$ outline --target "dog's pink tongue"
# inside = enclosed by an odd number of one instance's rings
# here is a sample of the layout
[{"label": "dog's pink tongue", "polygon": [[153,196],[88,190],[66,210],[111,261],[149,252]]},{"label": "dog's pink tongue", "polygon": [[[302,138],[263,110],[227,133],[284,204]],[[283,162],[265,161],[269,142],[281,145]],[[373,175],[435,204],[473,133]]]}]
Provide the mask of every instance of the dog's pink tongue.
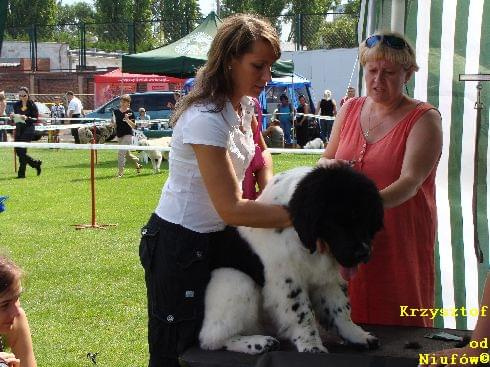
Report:
[{"label": "dog's pink tongue", "polygon": [[340,267],[340,273],[344,280],[349,281],[352,279],[357,272],[358,271],[358,267],[356,264],[356,266],[348,268],[341,266]]}]

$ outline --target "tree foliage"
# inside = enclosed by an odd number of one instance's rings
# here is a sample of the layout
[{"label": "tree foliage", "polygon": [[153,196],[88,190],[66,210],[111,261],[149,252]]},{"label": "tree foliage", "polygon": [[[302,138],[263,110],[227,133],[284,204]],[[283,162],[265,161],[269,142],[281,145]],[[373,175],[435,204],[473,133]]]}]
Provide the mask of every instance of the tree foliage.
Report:
[{"label": "tree foliage", "polygon": [[74,4],[65,4],[67,5],[58,4],[57,19],[57,24],[76,24],[80,22],[93,23],[96,17],[95,9],[89,4],[81,2],[78,2]]},{"label": "tree foliage", "polygon": [[345,5],[344,10],[345,14],[338,16],[331,22],[323,23],[318,32],[319,37],[317,37],[311,47],[316,48],[323,48],[327,49],[340,48],[353,48],[358,46],[357,33],[358,18],[360,9],[360,0],[354,0]]},{"label": "tree foliage", "polygon": [[220,16],[225,17],[237,13],[247,13],[258,14],[268,18],[272,24],[276,27],[277,31],[281,34],[284,17],[279,16],[286,7],[288,3],[288,0],[246,0],[242,1],[232,0],[223,0],[223,1],[220,7]]},{"label": "tree foliage", "polygon": [[[24,38],[32,29],[33,25],[39,25],[54,24],[56,19],[57,11],[57,7],[56,0],[38,0],[34,1],[30,0],[16,0],[8,2],[7,20],[6,23],[7,31],[12,37],[17,38],[17,36]],[[43,27],[37,30],[38,36],[47,37],[53,34],[53,29],[48,27]]]},{"label": "tree foliage", "polygon": [[197,0],[153,0],[153,11],[155,19],[159,19],[158,32],[159,43],[162,45],[176,41],[192,31],[201,20],[201,15],[199,6]]},{"label": "tree foliage", "polygon": [[341,15],[332,22],[324,23],[319,30],[318,36],[310,46],[316,49],[351,48],[358,47],[357,36],[357,29],[358,19],[351,16],[345,15]]},{"label": "tree foliage", "polygon": [[[37,41],[53,41],[69,43],[71,48],[79,48],[81,40],[87,49],[93,47],[109,51],[141,52],[176,41],[190,32],[198,25],[202,18],[197,0],[94,0],[94,5],[79,0],[78,3],[61,5],[66,0],[9,0],[5,38],[28,40],[33,37],[35,28]],[[360,7],[360,0],[353,0],[343,6],[345,12],[350,14],[338,16],[333,20],[325,15],[337,8],[341,0],[221,0],[220,15],[224,18],[234,13],[250,13],[259,14],[270,19],[280,34],[285,24],[291,24],[290,38],[307,49],[349,47],[355,47],[357,43],[357,19]]]}]

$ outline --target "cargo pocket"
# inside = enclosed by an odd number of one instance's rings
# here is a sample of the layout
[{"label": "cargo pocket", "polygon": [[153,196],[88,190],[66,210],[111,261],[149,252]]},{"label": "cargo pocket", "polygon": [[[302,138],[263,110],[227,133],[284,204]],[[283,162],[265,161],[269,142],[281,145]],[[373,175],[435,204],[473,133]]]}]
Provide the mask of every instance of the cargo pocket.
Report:
[{"label": "cargo pocket", "polygon": [[208,247],[209,239],[207,235],[193,232],[172,224],[166,223],[155,230],[152,226],[146,227],[146,234],[142,236],[142,241],[140,255],[143,266],[149,266],[145,268],[150,310],[152,316],[168,324],[174,324],[181,321],[194,320],[203,316],[204,312],[204,293],[210,277],[208,254]]},{"label": "cargo pocket", "polygon": [[154,225],[150,219],[149,223],[141,229],[141,237],[139,249],[139,253],[140,261],[146,272],[150,269],[151,261],[156,244],[159,231],[159,226],[155,223]]},{"label": "cargo pocket", "polygon": [[178,277],[177,282],[180,286],[176,290],[178,295],[177,302],[178,316],[180,320],[190,320],[203,317],[204,313],[204,299],[206,287],[209,282],[210,276],[208,249],[208,236],[199,238],[199,240],[182,242],[178,249],[176,254],[178,271]]}]

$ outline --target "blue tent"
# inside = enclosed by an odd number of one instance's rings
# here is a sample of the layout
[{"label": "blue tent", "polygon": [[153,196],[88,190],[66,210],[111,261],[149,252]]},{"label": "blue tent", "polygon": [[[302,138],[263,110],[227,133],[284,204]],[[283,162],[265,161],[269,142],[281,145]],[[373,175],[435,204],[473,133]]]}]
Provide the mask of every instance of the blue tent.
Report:
[{"label": "blue tent", "polygon": [[[283,77],[273,78],[264,89],[259,96],[259,101],[265,114],[272,114],[279,103],[279,98],[281,94],[286,94],[296,110],[299,104],[298,95],[304,95],[310,106],[311,113],[315,113],[315,108],[311,94],[311,82],[307,79],[297,74],[294,74],[290,77]],[[263,128],[266,128],[269,120],[269,116],[265,115],[262,122]]]},{"label": "blue tent", "polygon": [[[266,114],[272,114],[277,106],[281,94],[286,94],[293,105],[296,109],[299,104],[298,96],[302,94],[305,96],[310,106],[312,113],[316,112],[310,90],[311,88],[311,82],[307,79],[297,74],[293,74],[292,76],[274,77],[271,80],[260,94],[258,98],[265,115],[262,121],[262,128],[265,129],[270,119]],[[194,78],[190,78],[186,80],[183,89],[185,94],[189,93],[194,84]]]}]

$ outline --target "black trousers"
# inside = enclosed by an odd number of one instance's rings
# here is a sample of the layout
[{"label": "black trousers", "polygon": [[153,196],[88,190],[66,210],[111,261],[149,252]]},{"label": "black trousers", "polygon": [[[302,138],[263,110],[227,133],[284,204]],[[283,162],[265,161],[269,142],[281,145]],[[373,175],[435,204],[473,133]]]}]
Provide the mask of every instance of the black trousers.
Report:
[{"label": "black trousers", "polygon": [[[34,159],[27,154],[27,148],[14,148],[14,150],[19,159],[18,177],[25,177],[26,166],[28,165],[34,168],[39,167],[40,161]],[[34,135],[34,126],[23,123],[17,123],[15,133],[15,141],[27,142],[31,141]]]},{"label": "black trousers", "polygon": [[308,121],[304,121],[302,125],[297,124],[295,127],[296,139],[296,143],[302,147],[307,143],[308,139]]},{"label": "black trousers", "polygon": [[15,151],[19,159],[19,162],[18,177],[25,177],[26,166],[28,165],[32,167],[32,168],[36,168],[39,166],[40,162],[41,161],[35,160],[27,154],[27,148],[15,148]]},{"label": "black trousers", "polygon": [[149,367],[179,366],[178,358],[187,348],[196,343],[203,319],[205,290],[210,278],[212,270],[221,267],[232,267],[247,273],[259,284],[263,285],[264,281],[262,264],[258,258],[238,235],[235,229],[229,228],[221,232],[205,233],[197,233],[178,225],[170,223],[153,214],[147,225],[143,227],[139,252],[142,265],[145,271],[148,303],[148,339],[150,359]]},{"label": "black trousers", "polygon": [[[73,128],[72,130],[71,128],[71,133],[74,138],[76,144],[79,144],[80,142],[78,132],[78,128]],[[70,124],[77,124],[81,122],[76,120],[72,120],[71,119]],[[82,116],[79,114],[74,114],[70,117],[75,118]]]}]

